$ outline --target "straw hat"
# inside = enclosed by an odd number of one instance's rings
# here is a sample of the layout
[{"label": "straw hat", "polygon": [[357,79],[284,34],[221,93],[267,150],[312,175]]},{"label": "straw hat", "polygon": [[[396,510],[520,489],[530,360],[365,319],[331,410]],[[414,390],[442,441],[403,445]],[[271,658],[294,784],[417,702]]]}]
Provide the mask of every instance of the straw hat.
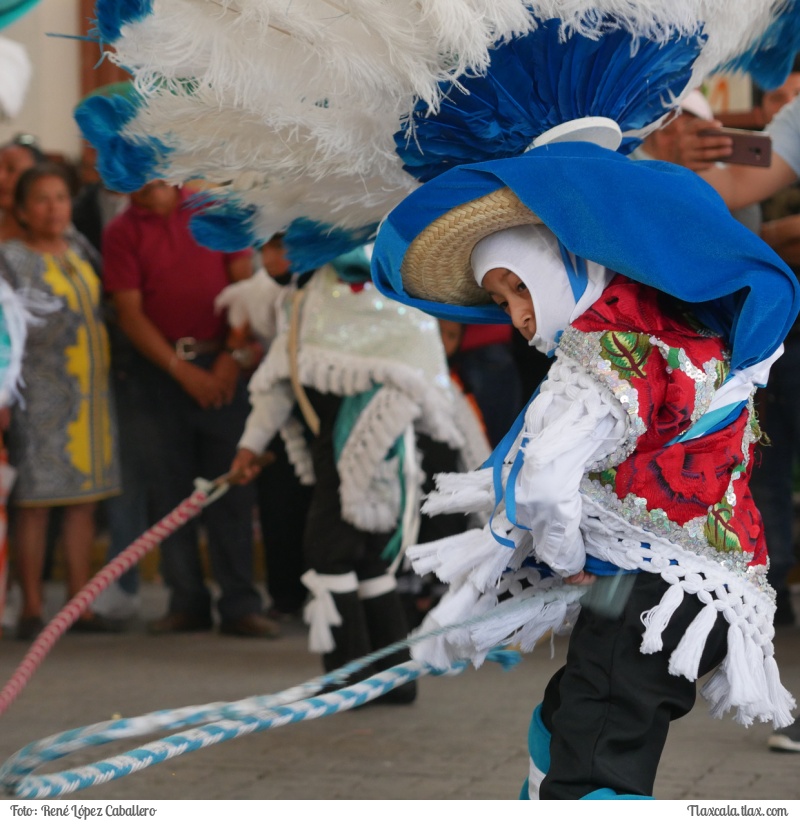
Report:
[{"label": "straw hat", "polygon": [[490,234],[516,226],[543,223],[540,219],[522,203],[510,189],[506,187],[455,207],[428,225],[411,243],[404,257],[401,269],[403,281],[409,294],[422,299],[465,306],[492,302],[486,292],[478,286],[473,275],[470,258],[474,245]]},{"label": "straw hat", "polygon": [[[429,224],[410,244],[402,263],[401,274],[408,293],[415,297],[437,302],[469,306],[490,303],[491,299],[475,282],[470,262],[471,253],[476,243],[493,233],[520,225],[543,223],[509,188],[505,187],[455,207]],[[538,147],[553,143],[580,141],[589,142],[613,151],[619,148],[623,133],[615,122],[606,117],[582,117],[558,125],[539,136],[532,144]]]}]

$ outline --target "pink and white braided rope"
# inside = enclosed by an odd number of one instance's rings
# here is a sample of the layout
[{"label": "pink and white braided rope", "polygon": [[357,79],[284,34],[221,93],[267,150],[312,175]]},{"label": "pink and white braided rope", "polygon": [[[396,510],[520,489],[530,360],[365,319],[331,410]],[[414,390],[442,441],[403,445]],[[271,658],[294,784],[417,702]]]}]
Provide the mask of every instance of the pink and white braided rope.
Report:
[{"label": "pink and white braided rope", "polygon": [[99,595],[105,589],[179,528],[199,514],[214,494],[206,489],[198,489],[148,530],[102,569],[79,591],[43,629],[12,676],[0,692],[0,714],[1,716],[22,691],[36,670],[59,639]]}]

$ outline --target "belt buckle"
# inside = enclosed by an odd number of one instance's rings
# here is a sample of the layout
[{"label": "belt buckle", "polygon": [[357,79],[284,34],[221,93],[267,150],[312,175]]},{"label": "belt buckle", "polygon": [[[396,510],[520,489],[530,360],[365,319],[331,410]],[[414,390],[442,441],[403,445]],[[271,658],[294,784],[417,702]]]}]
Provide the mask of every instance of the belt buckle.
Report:
[{"label": "belt buckle", "polygon": [[195,359],[197,355],[196,349],[197,341],[195,337],[181,337],[175,343],[175,350],[178,357],[182,360],[187,361],[191,361]]}]

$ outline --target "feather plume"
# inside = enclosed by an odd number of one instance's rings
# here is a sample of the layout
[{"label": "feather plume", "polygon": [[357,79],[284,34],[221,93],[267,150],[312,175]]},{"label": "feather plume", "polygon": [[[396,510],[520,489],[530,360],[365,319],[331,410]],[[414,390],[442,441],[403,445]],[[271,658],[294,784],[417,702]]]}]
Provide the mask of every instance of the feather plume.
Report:
[{"label": "feather plume", "polygon": [[[307,237],[309,227],[318,227],[327,241],[338,227],[349,233],[336,238],[337,247],[369,238],[382,218],[423,180],[450,164],[484,159],[487,144],[498,157],[519,153],[544,129],[577,115],[606,113],[638,131],[653,124],[714,66],[747,52],[746,65],[756,65],[763,48],[780,49],[781,14],[797,13],[798,0],[636,0],[433,0],[411,4],[403,0],[157,0],[97,0],[97,32],[116,49],[109,57],[132,72],[136,95],[124,101],[85,101],[76,116],[86,137],[98,148],[100,173],[112,188],[129,191],[158,176],[176,182],[199,177],[216,184],[207,195],[214,207],[208,218],[195,223],[215,246],[261,241],[299,220]],[[524,53],[524,43],[545,43],[549,46]]]}]

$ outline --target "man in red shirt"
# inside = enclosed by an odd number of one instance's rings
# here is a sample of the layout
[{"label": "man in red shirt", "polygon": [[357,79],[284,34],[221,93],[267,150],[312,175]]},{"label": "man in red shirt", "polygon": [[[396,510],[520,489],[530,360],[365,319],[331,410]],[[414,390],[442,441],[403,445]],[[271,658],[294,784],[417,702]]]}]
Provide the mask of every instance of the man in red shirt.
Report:
[{"label": "man in red shirt", "polygon": [[[157,432],[159,463],[153,468],[159,517],[171,510],[191,491],[194,477],[213,478],[228,472],[249,408],[242,366],[248,351],[228,346],[228,331],[223,318],[214,312],[214,299],[228,283],[251,276],[251,251],[223,255],[197,244],[189,230],[190,209],[185,207],[186,192],[156,180],[132,195],[130,207],[109,224],[103,235],[104,286],[111,293],[119,325],[139,354],[137,368]],[[279,628],[262,614],[261,598],[253,585],[252,489],[237,486],[203,511],[211,566],[221,592],[218,607],[222,633],[254,637],[275,637]],[[198,549],[197,522],[191,522],[161,544],[161,571],[171,592],[168,614],[149,626],[156,633],[204,630],[212,628],[211,597],[205,582]]]}]

